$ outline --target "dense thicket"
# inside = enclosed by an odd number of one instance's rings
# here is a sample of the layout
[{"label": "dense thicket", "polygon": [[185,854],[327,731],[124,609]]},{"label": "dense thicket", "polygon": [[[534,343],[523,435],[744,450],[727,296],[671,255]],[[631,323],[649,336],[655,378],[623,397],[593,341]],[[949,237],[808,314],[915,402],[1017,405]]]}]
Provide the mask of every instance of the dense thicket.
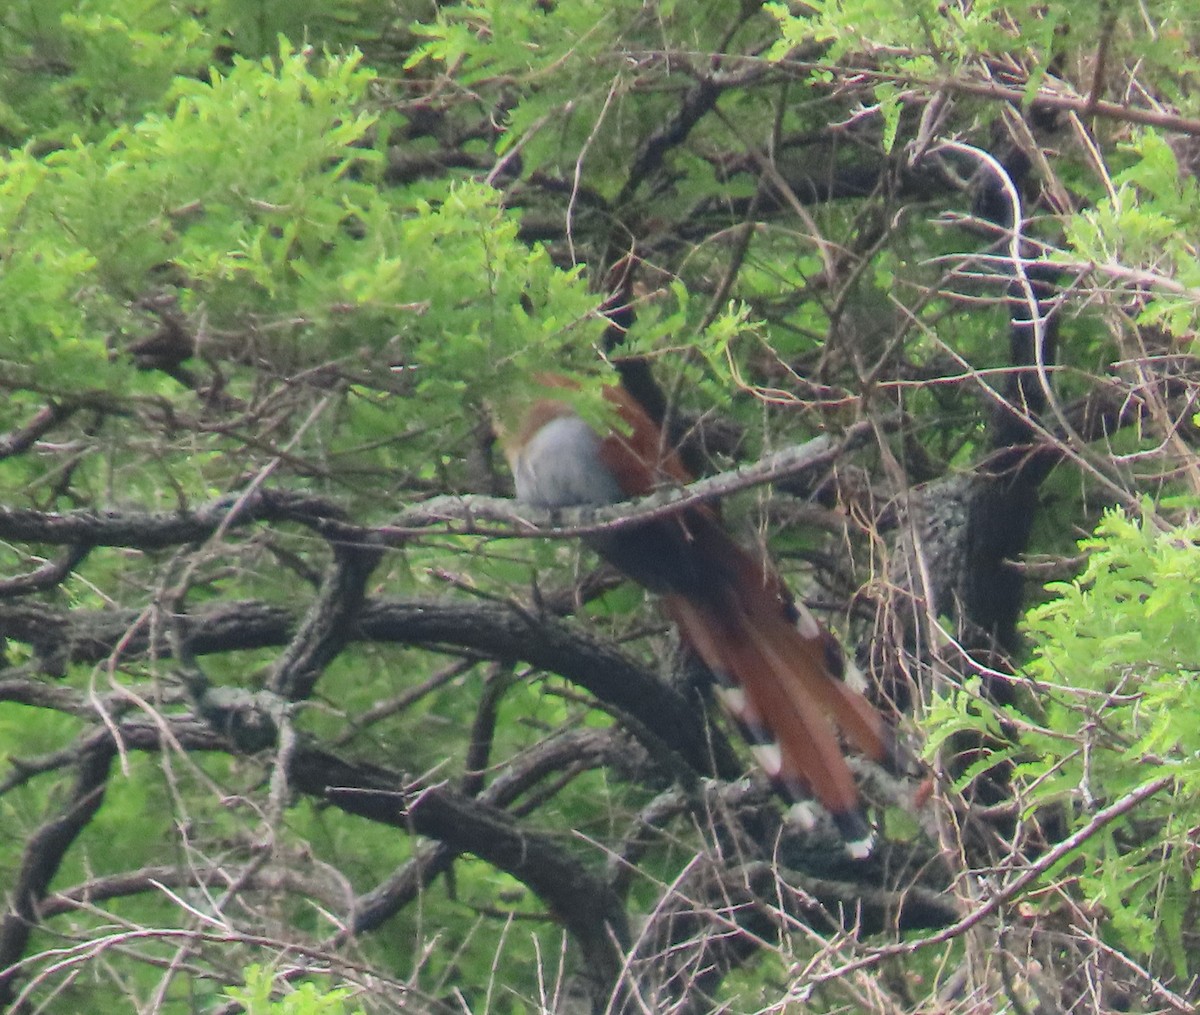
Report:
[{"label": "dense thicket", "polygon": [[[395,1011],[1189,1011],[1200,996],[1195,897],[1200,574],[1195,337],[1200,302],[1197,35],[1191,4],[864,0],[802,4],[596,0],[229,2],[13,0],[0,13],[0,465],[0,1003],[21,1011]],[[847,861],[827,820],[787,821],[651,602],[581,550],[573,524],[515,508],[494,435],[550,369],[581,380],[580,411],[607,426],[597,387],[619,376],[659,415],[735,531],[768,547],[794,590],[835,629],[928,771],[907,781],[856,765],[883,839],[869,863]]]}]

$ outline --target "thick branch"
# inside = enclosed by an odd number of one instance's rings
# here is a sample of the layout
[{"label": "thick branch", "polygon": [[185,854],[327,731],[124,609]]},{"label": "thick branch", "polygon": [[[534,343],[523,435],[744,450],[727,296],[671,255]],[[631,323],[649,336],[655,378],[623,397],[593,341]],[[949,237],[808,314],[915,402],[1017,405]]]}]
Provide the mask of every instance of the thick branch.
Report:
[{"label": "thick branch", "polygon": [[[619,529],[671,515],[699,504],[751,488],[809,472],[819,472],[869,440],[879,426],[887,427],[887,420],[854,424],[838,442],[826,435],[764,456],[750,465],[734,469],[679,487],[616,505],[543,511],[506,499],[479,497],[438,497],[404,511],[393,524],[379,530],[384,537],[413,536],[433,526],[445,526],[454,533],[512,537],[571,538]],[[510,525],[513,529],[480,527],[479,520]]]},{"label": "thick branch", "polygon": [[825,436],[765,456],[755,463],[638,500],[601,508],[578,508],[552,512],[531,508],[509,499],[474,496],[435,498],[404,510],[391,525],[375,528],[346,523],[342,509],[320,498],[280,491],[259,491],[243,497],[226,496],[185,512],[81,511],[59,513],[0,508],[0,539],[56,545],[76,544],[156,550],[201,541],[217,531],[255,522],[292,521],[309,526],[332,542],[364,547],[402,543],[409,537],[434,529],[460,534],[533,538],[566,538],[624,527],[672,514],[693,505],[812,470],[820,470],[868,440],[874,430],[865,422],[851,427],[839,442]]},{"label": "thick branch", "polygon": [[32,446],[36,441],[60,422],[68,418],[75,411],[74,407],[63,406],[52,402],[38,411],[30,421],[20,428],[0,435],[0,459],[22,454]]},{"label": "thick branch", "polygon": [[60,813],[41,826],[28,840],[9,900],[9,908],[0,922],[0,1006],[7,1005],[13,996],[12,966],[21,959],[38,917],[38,908],[70,847],[98,810],[102,802],[115,746],[109,742],[99,742],[80,752],[76,770],[76,780],[67,803]]},{"label": "thick branch", "polygon": [[[346,812],[437,839],[456,851],[474,854],[529,886],[575,937],[602,982],[615,983],[620,967],[620,947],[629,938],[625,915],[617,896],[548,836],[521,828],[511,816],[496,808],[441,787],[414,787],[397,774],[370,764],[353,764],[315,747],[300,744],[293,756],[288,780],[294,789],[329,801]],[[61,815],[44,825],[29,842],[11,911],[0,924],[0,971],[20,959],[37,913],[36,909],[65,853],[100,804],[109,764],[117,748],[106,726],[89,735],[81,744],[78,779],[70,802]],[[189,749],[228,749],[231,745],[192,720],[162,717],[156,722],[138,718],[117,725],[123,746],[133,750],[160,750],[167,730],[170,743]],[[12,992],[0,972],[0,988]]]},{"label": "thick branch", "polygon": [[279,659],[267,684],[271,691],[291,701],[302,700],[310,696],[320,675],[351,638],[354,621],[364,603],[366,582],[379,560],[382,551],[335,543],[333,547],[334,557],[323,580],[319,591],[287,649]]},{"label": "thick branch", "polygon": [[[588,729],[568,732],[544,741],[506,765],[495,781],[479,794],[478,799],[486,804],[507,809],[521,796],[544,779],[573,767],[579,770],[617,762],[628,753],[628,745],[608,731]],[[437,842],[428,845],[385,880],[356,900],[351,931],[356,934],[367,932],[377,927],[418,897],[419,893],[449,868],[459,853],[445,843]]]},{"label": "thick branch", "polygon": [[[608,704],[635,717],[642,726],[679,753],[696,769],[734,778],[742,769],[727,742],[710,730],[697,710],[653,673],[610,645],[563,621],[496,604],[481,602],[432,602],[420,600],[372,599],[363,604],[356,624],[347,627],[346,637],[358,641],[391,642],[453,651],[467,649],[498,659],[521,660],[541,670],[556,673],[584,688]],[[72,662],[94,662],[107,658],[120,644],[125,660],[150,651],[150,632],[143,626],[131,632],[134,611],[60,612],[27,604],[0,604],[0,633],[38,646],[45,640],[64,646]],[[297,624],[294,613],[258,602],[234,602],[175,619],[180,637],[195,656],[286,644]],[[7,689],[17,700],[38,690],[22,679]],[[158,657],[170,657],[170,645],[154,645]]]},{"label": "thick branch", "polygon": [[705,76],[696,81],[684,95],[678,111],[670,120],[645,139],[634,158],[626,181],[615,203],[618,208],[628,203],[644,181],[658,170],[669,151],[684,142],[698,121],[714,108],[722,92],[721,86],[711,77]]},{"label": "thick branch", "polygon": [[472,853],[529,886],[570,931],[584,952],[586,962],[604,983],[614,984],[619,973],[621,946],[628,941],[628,926],[619,900],[602,880],[592,875],[547,836],[521,828],[504,812],[441,787],[412,790],[395,774],[367,764],[352,765],[328,753],[310,748],[298,749],[289,774],[293,788],[327,800],[348,813],[438,839],[459,852]]},{"label": "thick branch", "polygon": [[0,597],[9,597],[52,588],[60,584],[88,554],[91,548],[88,544],[77,544],[69,547],[57,560],[49,560],[31,572],[8,579],[0,579]]},{"label": "thick branch", "polygon": [[[163,549],[201,541],[210,537],[220,528],[226,529],[259,521],[297,521],[325,534],[339,535],[342,510],[320,498],[286,492],[260,490],[244,495],[227,495],[188,511],[170,512],[106,511],[84,510],[60,513],[0,507],[0,538],[13,541],[60,545],[85,545],[134,548],[146,550]],[[360,530],[353,530],[354,538],[367,538]]]}]

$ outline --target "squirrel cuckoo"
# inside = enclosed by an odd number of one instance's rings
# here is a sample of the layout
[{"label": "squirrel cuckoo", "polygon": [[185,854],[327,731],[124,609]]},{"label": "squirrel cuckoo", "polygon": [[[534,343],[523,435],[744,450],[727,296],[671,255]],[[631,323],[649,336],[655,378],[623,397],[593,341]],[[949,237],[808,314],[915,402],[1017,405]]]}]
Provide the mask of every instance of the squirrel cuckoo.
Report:
[{"label": "squirrel cuckoo", "polygon": [[[626,575],[661,597],[663,608],[689,646],[722,683],[717,694],[745,732],[761,768],[794,800],[813,794],[830,811],[852,857],[868,856],[874,837],[861,809],[857,789],[836,737],[835,727],[864,754],[878,761],[895,763],[894,740],[881,715],[862,695],[843,681],[845,665],[839,645],[793,597],[769,564],[733,541],[711,507],[684,508],[675,515],[585,537],[585,542]],[[661,430],[623,387],[604,389],[628,430],[602,437],[564,402],[543,398],[529,409],[520,428],[504,441],[520,501],[546,509],[585,505],[607,505],[692,480],[676,453],[666,447]],[[546,383],[566,388],[570,382],[546,377]]]}]

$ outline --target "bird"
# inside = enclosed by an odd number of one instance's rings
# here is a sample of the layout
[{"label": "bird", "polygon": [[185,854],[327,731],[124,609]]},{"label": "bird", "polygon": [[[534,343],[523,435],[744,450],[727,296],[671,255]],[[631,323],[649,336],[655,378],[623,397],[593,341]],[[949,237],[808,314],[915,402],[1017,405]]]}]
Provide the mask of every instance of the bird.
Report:
[{"label": "bird", "polygon": [[[716,508],[702,504],[651,520],[583,536],[585,542],[615,568],[657,596],[684,643],[716,677],[718,699],[743,730],[756,761],[784,795],[796,803],[814,797],[829,811],[851,858],[864,859],[873,851],[874,835],[837,736],[838,731],[865,756],[898,770],[896,739],[881,713],[846,678],[851,667],[835,639],[792,594],[765,557],[740,545],[726,529]],[[608,384],[603,393],[622,423],[603,436],[562,397],[542,397],[530,404],[518,428],[500,433],[519,502],[542,509],[611,505],[694,479],[661,429],[624,387]],[[541,384],[558,389],[579,387],[569,379],[542,376]]]}]

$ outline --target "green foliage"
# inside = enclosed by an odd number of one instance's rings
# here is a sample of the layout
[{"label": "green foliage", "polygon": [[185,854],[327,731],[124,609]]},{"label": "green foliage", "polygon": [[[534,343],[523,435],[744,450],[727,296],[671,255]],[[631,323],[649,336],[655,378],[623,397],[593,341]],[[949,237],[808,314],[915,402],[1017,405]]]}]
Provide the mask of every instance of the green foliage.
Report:
[{"label": "green foliage", "polygon": [[[821,66],[836,62],[873,63],[879,68],[874,91],[885,121],[885,148],[892,148],[901,107],[901,84],[935,81],[939,75],[958,73],[982,54],[1010,53],[1022,59],[1033,53],[1033,61],[1044,69],[1050,60],[1064,8],[1050,5],[1018,22],[1008,2],[993,0],[963,5],[942,3],[938,0],[817,0],[804,14],[794,15],[786,3],[769,3],[765,7],[779,22],[780,38],[767,55],[772,59],[785,59],[793,51],[819,42],[827,47]],[[829,78],[829,70],[818,70],[813,75],[819,80]],[[1030,91],[1035,91],[1039,76],[1030,79]]]},{"label": "green foliage", "polygon": [[[646,358],[718,466],[852,421],[902,418],[903,434],[855,454],[820,491],[824,508],[849,498],[836,539],[780,496],[757,522],[797,593],[839,610],[886,555],[877,494],[945,467],[977,468],[992,406],[977,388],[1006,364],[1003,280],[963,260],[987,242],[938,213],[967,211],[973,198],[903,163],[925,110],[940,110],[936,133],[991,147],[1020,104],[978,96],[980,81],[1014,81],[1031,97],[1054,67],[1056,96],[1086,96],[1098,53],[1115,69],[1104,98],[1139,96],[1195,117],[1195,41],[1183,0],[1146,0],[1141,6],[849,0],[782,5],[581,0],[209,0],[11,0],[0,20],[0,508],[184,511],[227,492],[319,493],[357,524],[372,525],[434,495],[503,491],[508,480],[484,424],[546,392],[532,377],[547,370],[583,379],[571,398],[590,421],[611,425],[598,380],[611,377],[596,310],[614,260],[636,252],[635,325],[619,352]],[[243,755],[216,736],[192,751],[125,748],[100,808],[57,867],[55,890],[178,863],[175,896],[135,879],[84,909],[47,916],[35,1003],[50,1011],[122,1006],[197,1011],[271,940],[341,951],[331,938],[388,885],[417,885],[396,912],[347,943],[355,962],[476,1011],[518,1011],[548,997],[563,938],[558,913],[501,864],[458,855],[430,881],[418,869],[437,844],[290,790],[286,754]],[[961,776],[1010,759],[1028,809],[1060,807],[1076,826],[1166,765],[1177,787],[1095,837],[1054,873],[1104,917],[1108,943],[1183,974],[1196,783],[1191,670],[1196,667],[1194,529],[1168,534],[1112,516],[1097,533],[1088,572],[1030,619],[1040,713],[997,715],[971,686],[935,704],[932,741],[1015,722],[1022,736]],[[438,643],[361,640],[357,629],[293,713],[300,741],[403,774],[402,804],[430,785],[461,788],[473,737],[487,741],[483,792],[527,778],[506,804],[511,820],[603,878],[631,855],[630,922],[688,969],[686,927],[707,928],[700,906],[741,920],[698,892],[691,873],[754,857],[753,828],[706,848],[707,822],[671,810],[668,769],[617,748],[539,774],[548,736],[623,727],[578,686],[443,631]],[[73,775],[69,746],[127,721],[195,735],[199,725],[172,652],[176,616],[204,609],[263,609],[301,629],[334,554],[319,532],[291,521],[258,521],[169,549],[95,546],[60,579],[50,575],[71,548],[12,539],[0,548],[1,607],[80,619],[80,629],[1,633],[0,753],[16,758],[0,798],[0,874],[15,875],[30,837],[58,816]],[[1140,315],[1186,341],[1194,328],[1200,198],[1185,146],[1152,130],[1091,117],[1087,158],[1028,115],[1032,142],[1052,152],[1044,191],[1031,232],[1105,272],[1087,299],[1124,285]],[[387,548],[366,596],[503,604],[534,626],[548,613],[570,634],[667,670],[668,641],[642,590],[575,585],[595,559],[574,541],[500,540],[438,531]],[[1118,348],[1134,317],[1115,303],[1065,333],[1060,397],[1091,394],[1146,350]],[[345,1012],[388,1002],[251,967],[226,996],[252,1012]],[[214,917],[247,934],[236,956],[151,938],[80,970],[55,950],[72,934],[82,950],[116,927],[187,929]],[[735,1007],[772,1008],[822,946],[780,929],[767,962],[748,962],[725,984]],[[285,651],[249,640],[208,646],[195,662],[214,687],[258,691]],[[1089,476],[1060,467],[1038,547],[1055,549],[1093,491]],[[114,616],[131,625],[108,659],[71,655]],[[1104,454],[1160,440],[1147,416],[1145,434],[1106,435]],[[51,410],[64,413],[22,446],[23,429]],[[736,529],[754,496],[726,506]],[[31,684],[44,706],[18,703]]]},{"label": "green foliage", "polygon": [[[1080,827],[1095,813],[1163,773],[1174,775],[1173,786],[1097,832],[1055,869],[1057,878],[1068,870],[1082,899],[1102,913],[1108,936],[1141,960],[1167,964],[1180,977],[1196,975],[1195,957],[1183,948],[1180,931],[1192,920],[1196,879],[1192,837],[1200,818],[1200,729],[1195,721],[1200,709],[1200,524],[1193,521],[1168,527],[1147,503],[1141,520],[1116,511],[1108,512],[1092,537],[1079,543],[1088,560],[1080,578],[1047,586],[1054,597],[1028,614],[1026,627],[1034,650],[1025,670],[1037,702],[1038,722],[1010,709],[1008,716],[1020,731],[1019,745],[993,751],[962,777],[962,785],[991,765],[1013,761],[1028,812],[1050,807],[1065,815],[1072,830]],[[999,717],[977,696],[977,686],[949,692],[930,716],[934,749],[956,732],[973,731],[1003,741]]]},{"label": "green foliage", "polygon": [[279,36],[283,36],[298,44],[338,50],[368,45],[374,42],[397,9],[397,4],[389,0],[213,0],[206,8],[207,20],[211,28],[231,39],[240,54],[250,57],[268,56],[277,48]]},{"label": "green foliage", "polygon": [[1094,261],[1117,285],[1136,293],[1149,281],[1159,280],[1163,289],[1155,300],[1146,303],[1137,318],[1141,324],[1156,323],[1176,336],[1195,331],[1200,318],[1200,266],[1192,240],[1200,224],[1200,189],[1194,176],[1183,173],[1174,152],[1161,133],[1142,129],[1124,148],[1129,165],[1113,176],[1112,187],[1092,208],[1083,210],[1067,222],[1068,238],[1080,257]]},{"label": "green foliage", "polygon": [[[416,47],[406,61],[406,70],[435,64],[454,69],[456,76],[467,85],[477,86],[489,81],[508,80],[521,86],[518,100],[505,109],[503,131],[497,143],[497,152],[510,153],[519,142],[526,165],[548,168],[556,164],[558,154],[577,151],[585,136],[596,129],[597,115],[612,82],[608,61],[619,20],[614,17],[613,5],[593,0],[567,4],[546,4],[531,0],[472,0],[439,8],[436,21],[413,26],[416,34],[427,41]],[[576,91],[568,104],[555,89],[539,87],[539,81],[549,68],[572,77]],[[611,129],[606,125],[597,145],[596,157],[603,159],[617,153],[606,151]]]},{"label": "green foliage", "polygon": [[[1115,4],[1068,5],[1058,3],[1024,7],[1002,0],[983,0],[969,4],[922,0],[811,0],[797,13],[785,3],[767,3],[766,8],[779,24],[780,37],[768,54],[770,59],[783,59],[792,51],[818,42],[826,45],[824,64],[851,61],[874,65],[882,78],[896,77],[914,83],[937,72],[951,74],[962,70],[978,57],[1007,54],[1033,65],[1027,93],[1032,95],[1069,38],[1073,51],[1087,51],[1102,35],[1115,52],[1109,57],[1130,52],[1148,62],[1168,80],[1183,81],[1197,68],[1196,40],[1191,30],[1194,13],[1188,0],[1152,0],[1135,10]],[[1157,30],[1147,35],[1144,26],[1152,22]]]},{"label": "green foliage", "polygon": [[245,986],[226,988],[226,997],[240,1005],[247,1015],[364,1015],[364,1008],[352,1004],[353,992],[343,987],[320,987],[309,979],[297,985],[291,984],[279,1000],[272,1000],[275,989],[275,977],[269,969],[259,965],[250,965],[244,970]]},{"label": "green foliage", "polygon": [[578,270],[565,272],[556,268],[543,249],[518,242],[518,220],[502,209],[497,192],[482,184],[462,184],[445,189],[432,201],[421,200],[385,244],[393,256],[363,259],[338,279],[347,298],[395,319],[396,308],[409,303],[413,314],[399,336],[399,349],[417,371],[417,394],[434,402],[448,397],[458,400],[485,362],[489,370],[474,394],[477,399],[508,388],[519,378],[527,378],[556,353],[578,343],[580,325],[596,326],[589,319],[595,303]]},{"label": "green foliage", "polygon": [[[80,141],[39,159],[25,149],[0,165],[0,221],[5,227],[5,269],[0,275],[0,357],[38,386],[57,386],[76,378],[113,386],[133,383],[127,364],[109,355],[112,334],[136,329],[137,316],[130,302],[154,271],[179,279],[184,310],[204,309],[223,323],[294,288],[305,261],[320,256],[325,244],[336,243],[353,212],[354,185],[344,180],[350,167],[373,157],[358,146],[373,117],[345,114],[360,98],[372,76],[359,68],[359,57],[331,58],[315,71],[306,56],[283,48],[277,63],[237,61],[227,77],[214,71],[208,84],[180,78],[169,97],[170,112],[154,113],[95,142]],[[236,153],[254,151],[259,156],[247,162]]]},{"label": "green foliage", "polygon": [[[510,395],[548,360],[566,364],[554,350],[589,348],[577,333],[596,303],[577,271],[560,271],[542,249],[519,241],[517,216],[505,210],[496,191],[483,184],[451,180],[380,192],[373,174],[382,156],[370,143],[377,116],[359,109],[374,75],[357,55],[319,58],[282,44],[275,59],[234,59],[227,73],[212,69],[207,82],[180,77],[162,99],[166,106],[93,142],[82,141],[40,157],[25,148],[0,165],[0,220],[6,242],[0,285],[0,368],[34,389],[58,394],[79,385],[116,392],[174,395],[161,376],[136,372],[119,349],[152,325],[138,297],[156,276],[169,303],[217,333],[251,330],[258,334],[259,352],[286,369],[340,354],[405,364],[417,381],[410,426],[444,418],[443,398],[478,405],[500,391]],[[484,361],[491,370],[466,396]],[[191,449],[189,472],[203,460]]]},{"label": "green foliage", "polygon": [[276,54],[281,34],[299,45],[340,51],[371,44],[396,7],[386,0],[214,0],[201,11],[173,0],[14,0],[0,9],[0,137],[17,146],[29,141],[48,146],[66,145],[75,136],[98,142],[116,122],[132,122],[159,106],[178,77],[202,79],[212,65],[237,54],[255,60]]},{"label": "green foliage", "polygon": [[97,141],[114,121],[133,120],[158,103],[176,75],[200,73],[212,58],[215,38],[194,15],[182,13],[172,0],[135,0],[117,5],[108,0],[50,0],[44,3],[7,3],[0,17],[0,135],[16,146],[31,140],[51,144],[66,144],[73,135]]}]

